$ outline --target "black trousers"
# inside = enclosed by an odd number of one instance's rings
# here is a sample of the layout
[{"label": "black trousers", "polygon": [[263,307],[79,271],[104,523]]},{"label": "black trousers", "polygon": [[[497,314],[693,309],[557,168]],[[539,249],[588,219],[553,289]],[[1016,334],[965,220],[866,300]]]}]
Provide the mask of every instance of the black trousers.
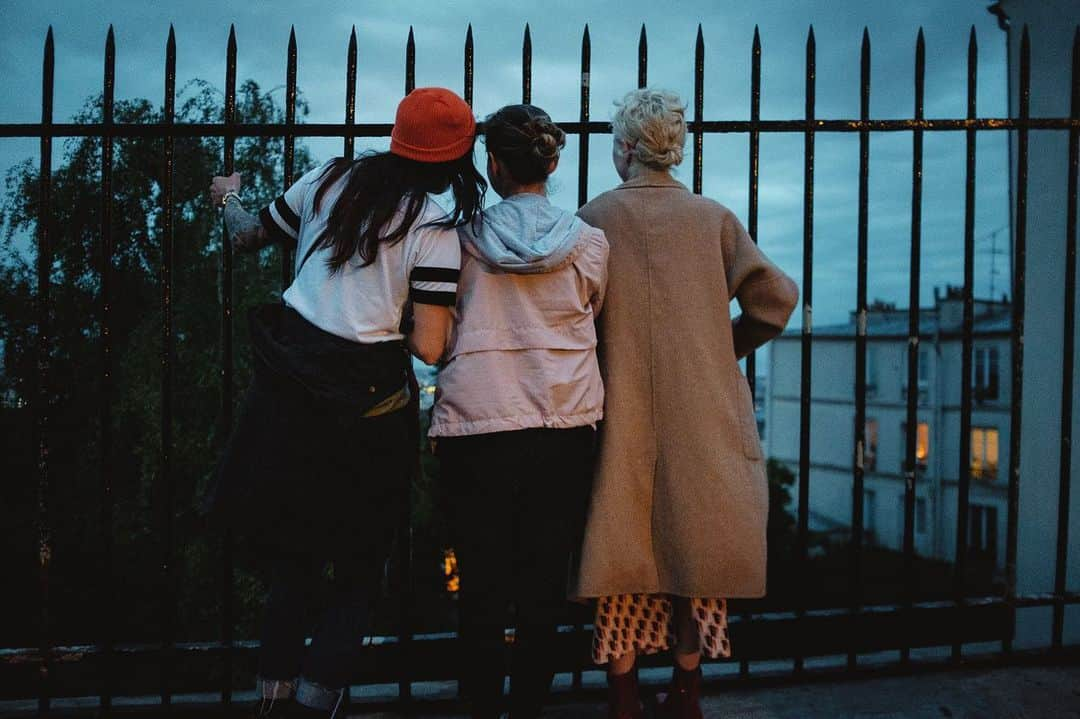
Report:
[{"label": "black trousers", "polygon": [[460,634],[463,652],[463,689],[470,703],[473,717],[498,717],[501,708],[503,684],[506,673],[504,631],[507,625],[509,604],[514,608],[515,639],[511,659],[510,713],[516,719],[538,716],[548,696],[557,660],[557,626],[568,618],[567,585],[570,554],[579,547],[590,488],[594,431],[589,427],[566,429],[531,429],[439,440],[439,454],[452,505],[452,522],[461,586],[459,597]]},{"label": "black trousers", "polygon": [[[263,680],[290,680],[299,676],[326,689],[338,690],[350,683],[364,638],[369,631],[371,615],[381,587],[385,564],[392,548],[396,526],[408,500],[410,462],[416,437],[410,429],[409,409],[387,415],[346,423],[340,434],[324,438],[310,438],[313,451],[308,463],[312,473],[306,475],[297,467],[295,503],[298,529],[328,538],[315,544],[296,543],[295,551],[281,551],[267,557],[272,581],[263,619],[259,674]],[[339,473],[351,480],[320,489],[317,503],[301,501],[297,495],[319,484],[318,469],[328,461],[328,456],[353,468],[341,468]],[[315,618],[311,645],[305,655],[305,638]]]}]

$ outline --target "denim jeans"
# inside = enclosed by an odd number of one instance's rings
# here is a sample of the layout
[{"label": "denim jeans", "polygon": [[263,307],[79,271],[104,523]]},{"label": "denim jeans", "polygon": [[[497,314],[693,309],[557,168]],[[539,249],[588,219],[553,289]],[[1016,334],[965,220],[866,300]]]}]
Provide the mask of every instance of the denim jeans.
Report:
[{"label": "denim jeans", "polygon": [[[381,584],[383,560],[389,547],[373,548],[370,555],[362,560],[353,554],[346,560],[333,562],[333,580],[326,580],[325,565],[299,558],[283,558],[274,560],[270,593],[263,616],[262,645],[259,661],[259,675],[262,682],[292,681],[301,676],[297,690],[298,698],[307,705],[323,709],[332,708],[354,672]],[[310,646],[305,653],[305,639],[308,628],[306,618],[310,611],[312,594],[321,594],[319,583],[328,581],[330,585],[325,604],[315,625]]]}]

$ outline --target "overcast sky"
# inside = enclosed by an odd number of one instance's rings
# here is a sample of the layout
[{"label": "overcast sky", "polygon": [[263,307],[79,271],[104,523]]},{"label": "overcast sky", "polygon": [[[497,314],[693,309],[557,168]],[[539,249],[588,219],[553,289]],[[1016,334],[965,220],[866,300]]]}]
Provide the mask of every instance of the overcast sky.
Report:
[{"label": "overcast sky", "polygon": [[[912,116],[915,37],[922,26],[927,44],[926,117],[961,117],[965,114],[967,38],[973,24],[979,38],[979,114],[1006,115],[1005,37],[981,0],[692,1],[623,0],[599,2],[556,0],[533,4],[470,0],[414,3],[298,0],[249,2],[130,0],[0,0],[6,35],[0,53],[0,122],[35,122],[40,120],[41,56],[46,29],[52,24],[56,43],[55,121],[65,121],[101,88],[105,36],[110,22],[117,33],[117,98],[145,97],[161,103],[165,44],[170,22],[176,27],[179,87],[196,77],[223,88],[225,49],[230,23],[237,25],[239,79],[253,78],[267,89],[284,84],[289,26],[295,25],[299,51],[299,87],[312,106],[308,122],[343,121],[345,57],[350,28],[356,26],[359,44],[357,121],[390,122],[404,86],[404,47],[410,24],[417,35],[417,85],[443,85],[461,92],[463,44],[467,25],[472,23],[475,45],[475,108],[479,117],[520,98],[522,32],[530,22],[533,45],[533,100],[557,120],[577,120],[581,33],[588,22],[592,47],[592,119],[609,120],[615,99],[635,86],[638,35],[643,22],[649,31],[649,84],[673,89],[692,103],[694,39],[699,22],[705,35],[705,118],[748,119],[751,40],[757,24],[762,38],[762,118],[799,119],[804,111],[804,53],[808,28],[813,23],[817,49],[817,117],[858,117],[859,48],[864,25],[870,30],[873,62],[871,112],[876,119]],[[858,135],[820,133],[816,142],[814,253],[815,325],[844,321],[855,301]],[[870,211],[870,296],[907,304],[911,206],[911,133],[876,133],[871,140]],[[964,142],[961,133],[927,133],[924,143],[923,303],[931,301],[933,287],[962,281]],[[761,145],[759,240],[764,250],[798,281],[802,281],[803,135],[763,135]],[[1009,222],[1005,133],[980,133],[978,163],[976,292],[990,292],[991,233]],[[704,141],[704,192],[747,217],[747,135],[712,135]],[[576,204],[578,143],[572,137],[554,179],[554,202],[571,209]],[[591,138],[589,196],[619,183],[610,162],[609,136]],[[0,170],[37,153],[36,140],[0,140]],[[341,141],[313,139],[308,143],[319,161],[341,153]],[[997,256],[996,295],[1007,288],[1007,255]],[[691,184],[690,144],[678,176]],[[998,233],[998,250],[1007,249],[1007,234]]]}]

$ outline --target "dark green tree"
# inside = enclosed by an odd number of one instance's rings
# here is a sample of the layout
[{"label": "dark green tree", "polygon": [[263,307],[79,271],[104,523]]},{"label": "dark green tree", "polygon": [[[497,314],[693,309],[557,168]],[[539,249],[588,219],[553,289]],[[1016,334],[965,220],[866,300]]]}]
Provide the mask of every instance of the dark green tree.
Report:
[{"label": "dark green tree", "polygon": [[[102,238],[101,139],[77,138],[67,141],[51,179],[50,229],[53,253],[48,385],[49,409],[49,515],[53,548],[50,586],[53,636],[64,641],[95,641],[104,630],[121,640],[150,641],[158,636],[165,592],[174,592],[179,610],[177,637],[207,639],[217,636],[220,585],[217,542],[205,532],[195,508],[222,441],[220,212],[209,204],[210,176],[223,173],[223,141],[219,138],[176,138],[174,156],[174,251],[172,300],[175,334],[172,427],[174,557],[177,587],[164,587],[160,573],[162,509],[156,490],[161,470],[162,344],[161,280],[163,223],[164,139],[130,138],[114,140],[112,211],[112,391],[103,395],[101,302]],[[35,386],[36,276],[33,239],[40,216],[37,163],[28,160],[9,170],[0,215],[0,341],[4,362],[0,378],[0,429],[5,430],[0,530],[9,591],[0,630],[0,646],[28,646],[37,642],[37,489],[28,404]],[[280,256],[275,248],[256,255],[235,257],[235,395],[238,399],[250,376],[244,320],[248,305],[273,299],[280,292]],[[283,138],[238,138],[235,167],[245,178],[244,198],[251,209],[267,204],[284,188]],[[103,564],[100,403],[111,406],[112,453],[106,459],[114,506],[110,539],[115,546],[111,574]],[[177,123],[222,121],[222,94],[203,81],[192,81],[179,93]],[[284,111],[272,93],[247,80],[237,91],[238,123],[284,122]],[[116,123],[154,124],[162,121],[162,109],[145,99],[117,102]],[[241,631],[250,626],[259,588],[251,573],[237,573]],[[93,98],[73,121],[83,123],[100,121],[101,99]],[[313,165],[309,151],[298,142],[295,164],[296,178]],[[299,101],[299,115],[307,115],[306,103]]]}]

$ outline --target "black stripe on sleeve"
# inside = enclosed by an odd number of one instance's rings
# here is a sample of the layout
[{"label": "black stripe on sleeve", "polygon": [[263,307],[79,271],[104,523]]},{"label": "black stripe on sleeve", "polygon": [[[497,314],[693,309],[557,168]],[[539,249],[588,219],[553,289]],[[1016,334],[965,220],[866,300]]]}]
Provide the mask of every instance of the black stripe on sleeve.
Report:
[{"label": "black stripe on sleeve", "polygon": [[460,270],[452,268],[436,267],[427,267],[417,266],[412,269],[409,278],[410,282],[430,282],[457,283],[460,275]]},{"label": "black stripe on sleeve", "polygon": [[288,205],[283,196],[279,196],[274,203],[275,208],[282,219],[292,228],[294,232],[299,233],[300,227],[300,218]]},{"label": "black stripe on sleeve", "polygon": [[282,243],[287,246],[295,244],[296,240],[285,232],[278,224],[271,213],[268,207],[264,207],[259,214],[259,219],[268,236],[272,242]]},{"label": "black stripe on sleeve", "polygon": [[454,306],[456,303],[456,293],[449,292],[422,290],[411,288],[409,294],[410,297],[415,303],[442,306]]}]

